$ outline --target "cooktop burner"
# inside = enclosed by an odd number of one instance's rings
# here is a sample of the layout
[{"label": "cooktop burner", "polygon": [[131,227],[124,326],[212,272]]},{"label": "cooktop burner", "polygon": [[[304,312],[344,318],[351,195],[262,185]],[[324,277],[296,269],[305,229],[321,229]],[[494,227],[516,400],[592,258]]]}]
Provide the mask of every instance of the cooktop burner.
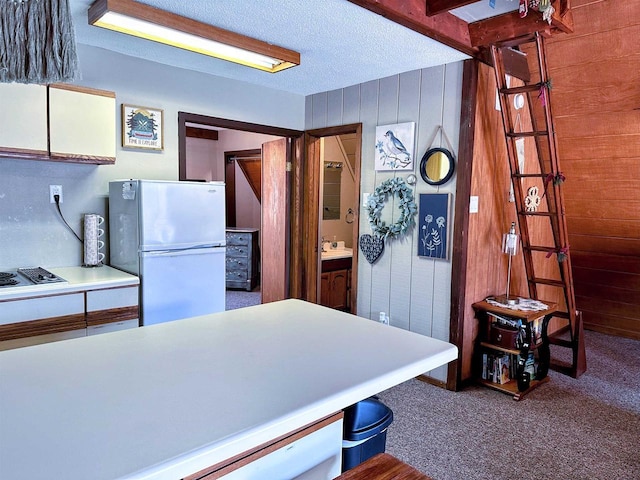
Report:
[{"label": "cooktop burner", "polygon": [[36,267],[32,268],[18,268],[18,269],[5,272],[0,272],[0,287],[23,286],[38,284],[38,285],[45,284],[63,282],[67,282],[64,279],[40,267]]},{"label": "cooktop burner", "polygon": [[15,273],[7,272],[0,272],[0,287],[5,286],[10,286],[19,284],[19,280],[15,279],[16,275]]}]

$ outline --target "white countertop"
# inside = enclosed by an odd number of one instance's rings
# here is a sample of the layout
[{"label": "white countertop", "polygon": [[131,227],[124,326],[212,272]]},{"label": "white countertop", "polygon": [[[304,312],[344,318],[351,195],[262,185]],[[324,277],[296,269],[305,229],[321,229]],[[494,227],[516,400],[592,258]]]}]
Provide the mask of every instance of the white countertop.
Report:
[{"label": "white countertop", "polygon": [[212,465],[340,410],[363,399],[457,358],[457,348],[448,343],[298,300],[284,301],[113,333],[0,352],[0,477],[14,480],[27,479],[97,480],[122,478],[174,480]]},{"label": "white countertop", "polygon": [[68,267],[44,268],[66,280],[66,282],[0,288],[0,301],[17,299],[43,295],[70,293],[81,291],[135,285],[139,285],[139,278],[135,276],[108,266],[94,267],[81,267]]},{"label": "white countertop", "polygon": [[327,260],[345,258],[349,258],[353,256],[353,249],[349,248],[345,248],[341,249],[333,250],[335,249],[330,249],[326,251],[323,250],[321,253],[321,260]]}]

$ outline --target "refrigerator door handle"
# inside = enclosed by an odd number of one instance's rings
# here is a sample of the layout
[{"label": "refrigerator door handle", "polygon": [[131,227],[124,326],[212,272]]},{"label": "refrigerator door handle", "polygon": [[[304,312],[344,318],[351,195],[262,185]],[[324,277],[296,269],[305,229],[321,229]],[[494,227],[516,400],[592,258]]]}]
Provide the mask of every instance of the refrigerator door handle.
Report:
[{"label": "refrigerator door handle", "polygon": [[146,256],[181,255],[187,255],[199,253],[204,253],[208,252],[212,250],[219,250],[224,253],[227,250],[223,244],[222,246],[197,246],[185,248],[168,249],[158,250],[144,250],[140,251],[140,254]]}]

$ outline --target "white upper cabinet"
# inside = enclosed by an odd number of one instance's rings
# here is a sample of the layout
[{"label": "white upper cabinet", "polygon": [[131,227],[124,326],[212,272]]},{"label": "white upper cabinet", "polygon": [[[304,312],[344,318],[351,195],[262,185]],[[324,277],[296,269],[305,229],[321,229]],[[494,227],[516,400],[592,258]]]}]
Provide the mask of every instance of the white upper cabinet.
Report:
[{"label": "white upper cabinet", "polygon": [[47,124],[47,87],[42,85],[11,84],[0,84],[0,129],[0,151],[16,151],[25,154],[47,155],[48,151]]},{"label": "white upper cabinet", "polygon": [[116,157],[116,104],[115,93],[106,91],[72,85],[61,84],[51,85],[0,84],[0,157],[9,158],[59,161],[98,164],[114,164]]},{"label": "white upper cabinet", "polygon": [[114,93],[98,90],[72,86],[60,85],[54,85],[49,88],[49,109],[50,153],[52,157],[70,158],[88,163],[104,163],[115,162],[116,146],[116,102]]}]

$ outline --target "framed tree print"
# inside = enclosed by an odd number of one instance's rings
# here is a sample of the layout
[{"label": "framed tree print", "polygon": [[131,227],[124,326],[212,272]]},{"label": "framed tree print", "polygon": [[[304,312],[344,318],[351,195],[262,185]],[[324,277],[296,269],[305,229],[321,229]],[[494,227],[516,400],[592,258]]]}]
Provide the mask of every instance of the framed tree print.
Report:
[{"label": "framed tree print", "polygon": [[132,148],[163,151],[163,142],[163,110],[146,107],[122,104],[122,146],[125,148]]}]

